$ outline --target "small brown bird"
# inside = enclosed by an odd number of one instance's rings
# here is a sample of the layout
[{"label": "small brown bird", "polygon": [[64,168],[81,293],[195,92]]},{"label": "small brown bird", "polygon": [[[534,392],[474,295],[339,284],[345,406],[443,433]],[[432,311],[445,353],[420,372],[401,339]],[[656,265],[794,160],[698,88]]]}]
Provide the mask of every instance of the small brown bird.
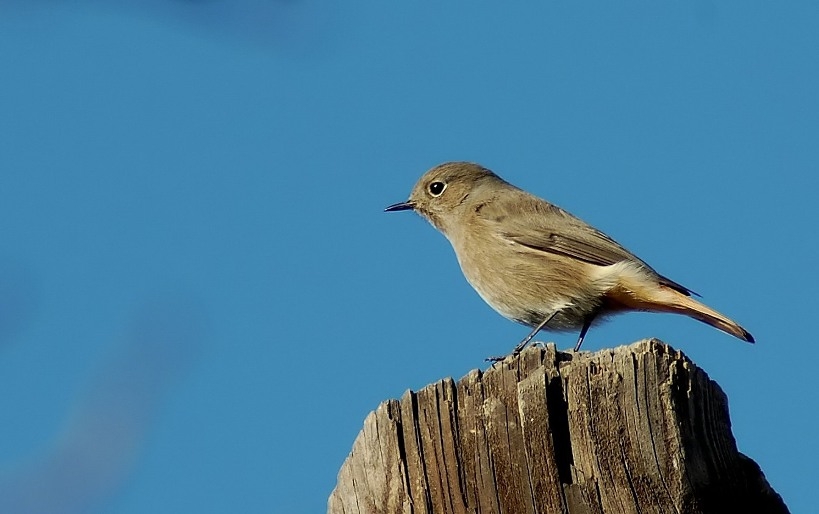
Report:
[{"label": "small brown bird", "polygon": [[684,314],[748,342],[755,342],[751,334],[729,318],[693,299],[691,290],[659,274],[647,264],[608,236],[565,211],[508,183],[489,170],[477,164],[465,162],[450,162],[438,166],[425,173],[414,187],[407,201],[389,206],[384,211],[415,210],[447,237],[454,249],[465,278],[488,304],[505,317],[534,329],[514,350],[512,354],[518,354],[540,330],[581,330],[574,351],[579,349],[590,326],[610,315],[630,311],[662,312]]}]

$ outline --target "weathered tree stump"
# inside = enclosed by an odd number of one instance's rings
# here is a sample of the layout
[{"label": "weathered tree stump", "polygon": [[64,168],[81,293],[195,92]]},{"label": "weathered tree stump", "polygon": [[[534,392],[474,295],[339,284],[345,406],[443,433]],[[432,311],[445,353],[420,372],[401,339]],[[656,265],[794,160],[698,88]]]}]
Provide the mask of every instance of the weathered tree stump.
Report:
[{"label": "weathered tree stump", "polygon": [[727,400],[721,388],[683,354],[656,340],[649,340],[595,353],[558,352],[552,343],[543,348],[531,348],[484,371],[474,370],[457,383],[448,378],[380,405],[367,419],[338,475],[338,482],[328,501],[329,514],[456,513],[788,513],[780,496],[770,487],[756,462],[738,452],[731,432]]}]

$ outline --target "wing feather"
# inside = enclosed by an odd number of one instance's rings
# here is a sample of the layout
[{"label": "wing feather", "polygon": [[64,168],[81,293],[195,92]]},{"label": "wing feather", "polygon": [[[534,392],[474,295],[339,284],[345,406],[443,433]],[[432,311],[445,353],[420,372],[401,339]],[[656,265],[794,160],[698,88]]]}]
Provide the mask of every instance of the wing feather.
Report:
[{"label": "wing feather", "polygon": [[639,258],[607,235],[564,210],[541,199],[520,191],[521,195],[497,197],[479,206],[475,213],[486,222],[495,225],[497,232],[508,240],[532,250],[563,256],[599,266],[609,266],[625,260],[637,263],[656,275],[661,284],[687,295],[697,294],[684,286],[661,275]]}]

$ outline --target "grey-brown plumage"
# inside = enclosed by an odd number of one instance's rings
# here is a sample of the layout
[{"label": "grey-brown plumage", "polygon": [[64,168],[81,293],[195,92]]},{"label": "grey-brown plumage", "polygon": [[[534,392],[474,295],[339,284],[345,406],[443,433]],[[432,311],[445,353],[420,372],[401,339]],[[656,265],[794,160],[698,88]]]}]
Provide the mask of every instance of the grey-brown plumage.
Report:
[{"label": "grey-brown plumage", "polygon": [[516,349],[516,353],[542,328],[557,330],[579,329],[581,333],[576,350],[592,322],[619,312],[634,310],[685,314],[749,342],[754,342],[751,334],[730,319],[691,298],[692,291],[660,274],[608,236],[565,211],[508,183],[486,168],[467,162],[450,162],[435,167],[422,176],[413,189],[408,201],[390,206],[387,211],[414,209],[445,235],[453,247],[465,277],[485,301],[503,316],[535,329]]}]

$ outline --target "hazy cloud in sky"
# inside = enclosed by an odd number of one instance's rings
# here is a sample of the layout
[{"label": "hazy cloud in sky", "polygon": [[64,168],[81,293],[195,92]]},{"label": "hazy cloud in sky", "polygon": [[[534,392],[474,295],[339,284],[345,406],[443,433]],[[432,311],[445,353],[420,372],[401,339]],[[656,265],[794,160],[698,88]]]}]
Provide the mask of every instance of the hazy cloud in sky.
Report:
[{"label": "hazy cloud in sky", "polygon": [[317,52],[332,32],[333,19],[340,9],[339,3],[324,0],[78,0],[69,2],[65,0],[0,0],[0,11],[10,14],[37,16],[54,16],[66,10],[83,13],[106,13],[131,16],[140,16],[202,35],[228,38],[238,41],[273,47],[279,50],[294,50],[300,52]]},{"label": "hazy cloud in sky", "polygon": [[[17,462],[5,463],[0,478],[0,512],[13,512],[18,514],[83,513],[94,511],[119,492],[141,454],[143,443],[150,431],[157,413],[172,383],[187,371],[201,353],[206,321],[194,302],[172,296],[148,299],[133,315],[131,325],[110,356],[102,361],[83,390],[78,392],[61,428],[43,448]],[[15,384],[4,384],[4,388],[13,389]]]}]

